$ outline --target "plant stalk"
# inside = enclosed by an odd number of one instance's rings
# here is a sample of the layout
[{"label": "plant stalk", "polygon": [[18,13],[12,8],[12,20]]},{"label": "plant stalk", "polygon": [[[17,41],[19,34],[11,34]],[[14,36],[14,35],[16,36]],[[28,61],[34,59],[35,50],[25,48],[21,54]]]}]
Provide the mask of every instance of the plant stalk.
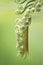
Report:
[{"label": "plant stalk", "polygon": [[29,53],[28,44],[29,36],[28,35],[29,31],[29,27],[27,27],[25,32],[24,35],[24,43],[25,53],[28,54]]}]

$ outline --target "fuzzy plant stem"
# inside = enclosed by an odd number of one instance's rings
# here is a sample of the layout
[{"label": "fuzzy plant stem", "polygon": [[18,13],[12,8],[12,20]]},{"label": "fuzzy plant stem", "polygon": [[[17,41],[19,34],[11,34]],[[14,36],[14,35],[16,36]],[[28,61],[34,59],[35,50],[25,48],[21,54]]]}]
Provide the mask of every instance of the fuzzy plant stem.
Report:
[{"label": "fuzzy plant stem", "polygon": [[[15,1],[18,5],[18,10],[16,11],[18,15],[20,15],[24,13],[23,17],[18,19],[17,22],[16,26],[17,24],[16,28],[18,29],[16,29],[17,37],[17,44],[18,42],[17,46],[18,52],[20,56],[27,56],[28,53],[29,55],[29,46],[28,48],[29,44],[29,26],[31,23],[31,17],[34,12],[40,12],[41,8],[43,4],[41,1],[42,0],[15,0]],[[25,6],[23,5],[25,2]]]}]

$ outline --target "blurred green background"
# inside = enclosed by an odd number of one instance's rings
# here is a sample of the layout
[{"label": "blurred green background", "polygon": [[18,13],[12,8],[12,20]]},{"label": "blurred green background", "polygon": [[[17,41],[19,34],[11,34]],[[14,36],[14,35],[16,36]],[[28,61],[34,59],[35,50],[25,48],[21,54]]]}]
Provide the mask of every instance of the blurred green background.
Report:
[{"label": "blurred green background", "polygon": [[0,65],[43,65],[43,11],[42,11],[39,13],[35,13],[32,18],[32,22],[30,26],[29,39],[29,43],[30,41],[29,45],[30,49],[30,53],[28,57],[25,59],[18,57],[17,56],[16,43],[16,38],[15,27],[16,19],[17,17],[15,12],[16,8],[15,9],[16,6],[14,2],[14,0],[0,0]]}]

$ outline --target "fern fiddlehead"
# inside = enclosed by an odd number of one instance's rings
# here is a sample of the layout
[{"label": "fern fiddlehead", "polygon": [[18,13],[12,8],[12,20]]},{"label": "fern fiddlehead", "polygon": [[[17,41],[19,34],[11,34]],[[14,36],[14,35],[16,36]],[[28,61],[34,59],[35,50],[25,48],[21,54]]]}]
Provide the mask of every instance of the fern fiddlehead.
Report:
[{"label": "fern fiddlehead", "polygon": [[[20,15],[18,14],[23,14],[24,13],[23,17],[20,19],[15,20],[17,21],[16,26],[17,39],[17,44],[18,42],[17,47],[19,55],[24,56],[28,55],[26,54],[29,53],[28,50],[29,52],[28,47],[28,34],[29,30],[28,32],[29,26],[31,23],[31,18],[33,17],[31,17],[34,12],[39,12],[41,10],[42,4],[41,0],[15,0],[16,3],[19,4],[17,14]],[[25,3],[25,6],[22,5]]]}]

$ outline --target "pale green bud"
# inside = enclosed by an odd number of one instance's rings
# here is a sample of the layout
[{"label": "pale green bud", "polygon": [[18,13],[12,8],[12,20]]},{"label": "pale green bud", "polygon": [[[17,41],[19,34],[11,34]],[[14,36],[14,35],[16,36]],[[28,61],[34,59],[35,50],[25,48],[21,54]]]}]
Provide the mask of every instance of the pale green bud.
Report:
[{"label": "pale green bud", "polygon": [[[23,45],[23,42],[18,42],[19,46],[21,46]],[[20,48],[21,47],[19,47],[19,48]]]},{"label": "pale green bud", "polygon": [[31,11],[30,9],[29,9],[27,9],[25,16],[27,20],[30,15]]},{"label": "pale green bud", "polygon": [[23,30],[25,29],[25,25],[22,25],[20,29]]},{"label": "pale green bud", "polygon": [[19,19],[19,18],[17,18],[16,20],[18,23]]},{"label": "pale green bud", "polygon": [[26,19],[25,15],[23,18],[22,16],[22,20],[25,21]]},{"label": "pale green bud", "polygon": [[16,9],[17,14],[21,13],[20,12],[19,8],[17,11]]},{"label": "pale green bud", "polygon": [[19,22],[22,22],[22,19],[19,19]]},{"label": "pale green bud", "polygon": [[17,40],[19,43],[23,41],[23,39],[24,38],[20,37],[18,38],[17,39]]},{"label": "pale green bud", "polygon": [[23,10],[23,6],[21,5],[19,5],[18,8],[19,10]]},{"label": "pale green bud", "polygon": [[25,23],[26,27],[27,26],[29,25],[29,21],[27,20]]},{"label": "pale green bud", "polygon": [[21,48],[22,51],[24,47],[23,48],[23,44],[20,48]]},{"label": "pale green bud", "polygon": [[38,2],[36,5],[36,7],[41,7],[41,2]]},{"label": "pale green bud", "polygon": [[19,46],[17,42],[16,48],[19,48]]},{"label": "pale green bud", "polygon": [[31,14],[35,12],[35,8],[31,8]]},{"label": "pale green bud", "polygon": [[42,6],[41,2],[38,2],[36,5],[36,10],[37,12],[41,11],[41,6]]},{"label": "pale green bud", "polygon": [[16,28],[20,28],[20,25],[16,24]]}]

